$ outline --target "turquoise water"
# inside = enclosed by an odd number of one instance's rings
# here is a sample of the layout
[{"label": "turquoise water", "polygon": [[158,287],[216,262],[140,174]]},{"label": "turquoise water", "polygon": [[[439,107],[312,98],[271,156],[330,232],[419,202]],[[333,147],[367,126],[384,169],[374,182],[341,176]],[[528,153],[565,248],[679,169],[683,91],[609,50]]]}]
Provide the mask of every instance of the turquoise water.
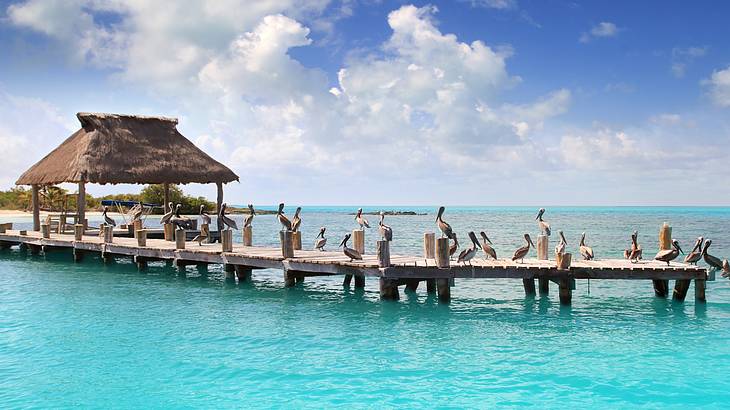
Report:
[{"label": "turquoise water", "polygon": [[[429,407],[476,408],[529,405],[551,408],[689,407],[726,408],[730,400],[730,281],[722,278],[708,284],[706,304],[695,304],[692,287],[684,304],[654,297],[650,282],[596,281],[578,281],[571,308],[560,306],[554,286],[549,296],[526,300],[519,280],[458,280],[452,290],[452,304],[440,305],[421,288],[416,294],[402,294],[399,302],[380,302],[376,281],[369,279],[365,291],[343,289],[340,278],[312,278],[292,289],[284,289],[280,270],[255,271],[252,284],[227,283],[221,271],[212,267],[206,274],[190,266],[184,276],[162,263],[152,263],[149,272],[139,273],[129,260],[104,265],[94,257],[74,265],[67,251],[36,256],[13,250],[0,252],[0,407],[186,408],[277,407]],[[555,230],[564,229],[572,247],[584,229],[598,257],[616,257],[628,243],[628,232],[638,228],[644,249],[655,249],[658,228],[665,220],[674,226],[674,235],[687,249],[698,234],[713,238],[713,255],[730,257],[730,208],[549,208],[546,217]],[[467,229],[487,230],[501,256],[508,256],[519,244],[522,232],[536,233],[533,208],[449,208],[446,217],[464,238]],[[320,226],[327,225],[331,244],[354,225],[349,207],[305,208],[303,230],[305,246],[312,241]],[[432,207],[425,216],[389,217],[395,232],[394,253],[421,253],[421,233],[434,229]],[[275,244],[276,221],[269,215],[255,219],[254,243]],[[375,231],[367,234],[368,249],[374,249]]]}]

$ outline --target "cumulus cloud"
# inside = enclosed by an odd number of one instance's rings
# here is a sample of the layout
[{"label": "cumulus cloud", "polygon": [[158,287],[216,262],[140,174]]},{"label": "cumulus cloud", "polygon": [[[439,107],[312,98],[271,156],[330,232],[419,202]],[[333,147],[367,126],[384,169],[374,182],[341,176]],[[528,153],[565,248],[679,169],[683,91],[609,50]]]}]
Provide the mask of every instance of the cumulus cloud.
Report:
[{"label": "cumulus cloud", "polygon": [[588,43],[594,38],[606,38],[613,37],[617,36],[621,29],[614,23],[610,22],[601,22],[594,26],[587,32],[582,33],[579,39],[580,42],[584,43]]},{"label": "cumulus cloud", "polygon": [[722,70],[718,70],[713,72],[709,79],[702,82],[708,87],[709,95],[714,103],[718,106],[723,107],[730,107],[730,65],[728,67]]},{"label": "cumulus cloud", "polygon": [[672,58],[671,69],[672,74],[677,78],[683,78],[687,69],[695,60],[704,56],[708,53],[709,46],[694,46],[692,47],[676,47],[672,49],[671,58]]}]

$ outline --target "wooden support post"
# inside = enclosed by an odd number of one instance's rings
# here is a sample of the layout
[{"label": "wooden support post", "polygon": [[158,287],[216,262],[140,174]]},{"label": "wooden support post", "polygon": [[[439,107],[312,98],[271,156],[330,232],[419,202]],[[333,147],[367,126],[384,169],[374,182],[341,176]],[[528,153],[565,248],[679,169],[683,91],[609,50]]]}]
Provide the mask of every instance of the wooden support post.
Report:
[{"label": "wooden support post", "polygon": [[280,231],[280,241],[281,245],[282,257],[286,259],[294,257],[293,236],[293,232],[289,231]]},{"label": "wooden support post", "polygon": [[706,302],[706,280],[704,279],[696,279],[694,280],[695,284],[695,298],[697,302],[702,302],[702,303]]},{"label": "wooden support post", "polygon": [[[534,278],[523,278],[523,286],[526,296],[533,296],[536,294],[535,287],[535,283]],[[541,278],[539,281],[541,288],[541,294],[546,294],[547,294],[547,291],[543,293],[542,288],[543,282]],[[545,282],[547,285],[548,281],[546,278]]]},{"label": "wooden support post", "polygon": [[420,283],[420,279],[408,279],[406,283],[406,287],[405,288],[406,292],[409,292],[413,293],[417,292],[418,287]]},{"label": "wooden support post", "polygon": [[293,249],[296,250],[301,250],[302,248],[301,233],[301,231],[294,231],[292,233]]},{"label": "wooden support post", "polygon": [[379,280],[380,296],[381,300],[399,300],[398,282],[397,280],[380,277]]},{"label": "wooden support post", "polygon": [[435,259],[435,233],[424,233],[424,259]]},{"label": "wooden support post", "polygon": [[241,265],[236,265],[234,266],[236,275],[238,279],[239,283],[250,281],[252,273],[252,269],[249,267]]},{"label": "wooden support post", "polygon": [[176,229],[175,234],[175,243],[176,249],[185,249],[186,239],[186,230],[182,229]]},{"label": "wooden support post", "polygon": [[104,226],[104,242],[107,243],[113,243],[113,233],[114,227],[110,225],[106,225],[108,226]]},{"label": "wooden support post", "polygon": [[557,269],[560,270],[569,270],[571,265],[572,259],[572,254],[570,253],[564,253],[562,254],[557,254],[556,257],[556,261]]},{"label": "wooden support post", "polygon": [[[539,234],[537,240],[536,247],[538,260],[548,260],[549,238],[547,235]],[[539,277],[538,279],[539,291],[540,295],[549,295],[549,278]],[[531,295],[535,295],[535,288],[534,279],[523,279],[523,285],[526,285],[525,290],[526,294]],[[526,283],[527,280],[533,282],[531,285]],[[532,293],[528,293],[528,288],[532,289]]]},{"label": "wooden support post", "polygon": [[[139,256],[135,256],[134,259],[135,264],[136,264],[139,271],[143,271],[147,270],[148,266],[147,261],[145,258]],[[146,231],[145,233],[145,239],[146,237]]]},{"label": "wooden support post", "polygon": [[141,220],[137,220],[133,221],[132,229],[133,229],[132,233],[134,238],[136,238],[137,232],[138,231],[143,229],[143,225]]},{"label": "wooden support post", "polygon": [[[672,229],[667,222],[664,222],[659,232],[659,244],[660,250],[667,250],[672,248]],[[669,293],[669,280],[654,279],[653,283],[655,295],[659,297],[667,297]]]},{"label": "wooden support post", "polygon": [[[252,226],[248,226],[243,228],[243,245],[246,246],[252,246]],[[300,250],[301,248],[301,236],[299,237],[300,245]]]},{"label": "wooden support post", "polygon": [[167,223],[163,225],[164,233],[164,240],[169,241],[174,241],[175,239],[175,225],[171,223]]},{"label": "wooden support post", "polygon": [[[450,278],[437,278],[436,281],[438,296],[438,301],[445,303],[449,303],[451,299],[450,284]],[[438,255],[438,241],[437,243],[437,257]]]},{"label": "wooden support post", "polygon": [[177,270],[179,274],[185,274],[186,270],[187,263],[185,263],[185,261],[177,258],[173,260],[173,263]]},{"label": "wooden support post", "polygon": [[436,280],[434,279],[427,279],[426,282],[427,289],[427,293],[431,294],[436,293]]},{"label": "wooden support post", "polygon": [[33,225],[33,231],[41,231],[40,213],[39,192],[40,187],[37,185],[32,185],[31,199],[32,201]]},{"label": "wooden support post", "polygon": [[449,238],[438,238],[436,241],[436,263],[437,267],[442,269],[446,269],[450,267],[449,254]]},{"label": "wooden support post", "polygon": [[[220,214],[220,210],[223,202],[223,187],[221,182],[217,182],[219,183],[216,183],[217,188],[216,211],[216,215]],[[217,229],[219,233],[222,231],[223,227],[221,218],[217,218]]]},{"label": "wooden support post", "polygon": [[231,229],[227,229],[222,231],[221,230],[221,234],[220,239],[221,237],[222,252],[232,252],[233,248],[233,236],[232,231]]},{"label": "wooden support post", "polygon": [[146,246],[147,236],[147,230],[145,229],[140,229],[135,232],[136,240],[137,238],[137,243],[139,247],[144,247]]},{"label": "wooden support post", "polygon": [[284,272],[284,281],[285,287],[294,287],[296,282],[296,276],[297,276],[295,271],[287,269],[285,269]]},{"label": "wooden support post", "polygon": [[357,289],[364,289],[365,287],[366,280],[364,275],[355,275],[354,278],[355,283],[354,284],[354,288]]},{"label": "wooden support post", "polygon": [[41,225],[41,229],[42,237],[46,239],[50,238],[50,225],[46,223],[42,224]]},{"label": "wooden support post", "polygon": [[390,259],[389,242],[385,240],[378,240],[376,243],[376,248],[379,267],[382,268],[390,267],[391,265]]},{"label": "wooden support post", "polygon": [[61,234],[65,233],[65,227],[67,220],[66,215],[61,214],[60,216],[59,214],[59,222],[57,228],[56,233]]},{"label": "wooden support post", "polygon": [[86,217],[86,198],[85,181],[81,180],[78,184],[77,212],[77,216],[76,221],[77,224],[83,224]]},{"label": "wooden support post", "polygon": [[73,258],[74,262],[78,262],[82,261],[83,257],[83,250],[77,248],[73,248],[72,254],[73,252]]},{"label": "wooden support post", "polygon": [[365,234],[364,230],[358,229],[352,231],[353,248],[362,255],[366,254],[365,253]]},{"label": "wooden support post", "polygon": [[674,289],[673,294],[673,300],[678,301],[684,301],[687,293],[690,286],[691,280],[687,279],[683,279],[681,280],[676,280]]},{"label": "wooden support post", "polygon": [[167,212],[168,210],[168,205],[170,201],[170,187],[168,183],[164,183],[163,186],[163,214]]},{"label": "wooden support post", "polygon": [[346,274],[344,277],[343,282],[343,286],[348,287],[352,284],[351,283],[353,276],[352,274]]},{"label": "wooden support post", "polygon": [[[235,280],[235,265],[228,264],[224,264],[225,279],[228,281]],[[226,230],[229,231],[231,230]],[[227,231],[222,231],[225,232]]]},{"label": "wooden support post", "polygon": [[84,230],[84,226],[82,223],[78,223],[74,225],[74,240],[77,241],[81,241],[83,238]]},{"label": "wooden support post", "polygon": [[569,278],[564,278],[559,280],[559,293],[560,303],[563,305],[570,305],[572,302],[572,295],[571,282]]}]

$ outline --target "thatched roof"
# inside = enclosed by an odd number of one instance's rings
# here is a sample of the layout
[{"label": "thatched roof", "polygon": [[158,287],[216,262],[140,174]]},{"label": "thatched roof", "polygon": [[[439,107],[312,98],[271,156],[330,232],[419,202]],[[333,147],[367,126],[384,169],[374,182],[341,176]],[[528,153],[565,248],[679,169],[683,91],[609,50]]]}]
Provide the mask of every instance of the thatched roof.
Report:
[{"label": "thatched roof", "polygon": [[20,176],[16,185],[51,184],[83,181],[100,184],[136,183],[143,184],[171,183],[171,184],[227,182],[238,180],[238,176],[225,166],[210,157],[176,130],[177,119],[172,118],[94,113],[77,113],[82,127],[46,156]]}]

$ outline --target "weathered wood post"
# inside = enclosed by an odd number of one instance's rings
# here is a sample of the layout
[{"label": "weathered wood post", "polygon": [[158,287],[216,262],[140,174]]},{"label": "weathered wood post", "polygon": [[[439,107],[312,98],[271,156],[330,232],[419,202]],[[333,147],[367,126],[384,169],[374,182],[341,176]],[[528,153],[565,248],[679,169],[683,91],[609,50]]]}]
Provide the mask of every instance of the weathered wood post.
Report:
[{"label": "weathered wood post", "polygon": [[50,239],[50,225],[47,223],[43,223],[42,225],[41,223],[41,228],[42,238],[48,239],[49,237]]},{"label": "weathered wood post", "polygon": [[73,247],[72,253],[74,262],[78,262],[82,261],[83,257],[83,253],[84,253],[82,249],[74,248]]},{"label": "weathered wood post", "polygon": [[62,214],[60,215],[59,216],[59,222],[57,228],[57,232],[58,234],[62,234],[65,233],[65,227],[67,220],[66,215]]},{"label": "weathered wood post", "polygon": [[[660,250],[667,250],[672,248],[672,229],[667,222],[664,222],[659,232],[659,244]],[[655,295],[659,297],[667,297],[669,292],[669,280],[654,279],[653,283]]]},{"label": "weathered wood post", "polygon": [[301,231],[294,231],[296,232],[292,232],[293,248],[295,250],[301,250],[302,248],[301,233]]},{"label": "weathered wood post", "polygon": [[39,185],[32,185],[32,193],[31,191],[32,199],[33,226],[33,231],[41,231],[40,213],[39,192]]},{"label": "weathered wood post", "polygon": [[705,301],[706,303],[706,297],[705,293],[706,289],[706,279],[695,279],[695,295],[696,301],[704,303]]},{"label": "weathered wood post", "polygon": [[222,252],[232,252],[233,246],[233,239],[232,230],[228,229],[221,231],[221,234],[220,239],[221,237]]},{"label": "weathered wood post", "polygon": [[[216,211],[216,215],[219,215],[223,201],[223,187],[221,182],[217,182],[216,184],[217,188]],[[217,218],[217,229],[219,233],[222,231],[223,227],[222,220],[221,218]]]},{"label": "weathered wood post", "polygon": [[168,210],[168,205],[170,201],[170,187],[168,183],[163,183],[163,214],[167,212]]},{"label": "weathered wood post", "polygon": [[563,305],[570,305],[572,301],[572,293],[571,278],[562,278],[559,282],[559,293],[560,303]]},{"label": "weathered wood post", "polygon": [[104,242],[107,243],[113,243],[113,233],[114,227],[110,225],[106,225],[105,227],[104,225]]},{"label": "weathered wood post", "polygon": [[286,259],[294,257],[293,236],[291,231],[280,231],[280,241],[281,245],[282,257]]},{"label": "weathered wood post", "polygon": [[449,238],[438,238],[436,241],[436,247],[435,251],[436,263],[437,267],[443,269],[447,269],[450,267],[449,254]]},{"label": "weathered wood post", "polygon": [[[538,260],[548,260],[549,238],[547,235],[540,234],[537,239],[536,247]],[[549,283],[550,283],[548,278],[540,277],[538,280],[539,292],[541,295],[545,295],[549,294]],[[526,294],[534,295],[535,293],[534,289],[535,289],[534,279],[530,279],[532,292],[528,294],[528,289],[526,286],[525,290]]]},{"label": "weathered wood post", "polygon": [[389,242],[385,240],[378,240],[376,243],[376,247],[378,262],[380,268],[386,268],[391,266],[390,257]]},{"label": "weathered wood post", "polygon": [[[139,271],[143,271],[147,270],[148,266],[147,261],[145,258],[139,256],[135,256],[134,259],[135,264],[136,264]],[[146,231],[145,233],[145,239],[146,237]]]},{"label": "weathered wood post", "polygon": [[381,300],[399,300],[398,280],[381,277],[379,279],[379,284],[380,296]]},{"label": "weathered wood post", "polygon": [[136,237],[137,231],[143,229],[143,225],[141,220],[136,220],[134,221],[133,222],[133,229],[132,234],[133,232],[134,237]]},{"label": "weathered wood post", "polygon": [[164,233],[164,240],[167,241],[174,241],[175,239],[174,234],[175,236],[175,225],[171,223],[167,223],[163,225]]},{"label": "weathered wood post", "polygon": [[451,282],[449,278],[436,278],[436,283],[438,295],[438,301],[445,303],[449,303],[451,298],[450,286],[450,282]]},{"label": "weathered wood post", "polygon": [[[364,230],[358,229],[354,229],[352,233],[351,237],[353,241],[353,248],[362,255],[364,255]],[[343,281],[343,286],[349,286],[352,280],[353,276],[352,274],[345,274]],[[355,288],[364,287],[364,276],[361,280],[355,277]]]},{"label": "weathered wood post", "polygon": [[83,238],[84,230],[84,226],[82,223],[78,223],[74,225],[74,240],[77,241],[81,241]]},{"label": "weathered wood post", "polygon": [[673,292],[673,300],[678,301],[684,301],[687,293],[690,286],[691,280],[685,279],[679,279],[675,281],[675,286]]},{"label": "weathered wood post", "polygon": [[[246,246],[252,246],[252,226],[247,226],[243,228],[243,245]],[[301,237],[300,239],[300,250],[301,248]]]},{"label": "weathered wood post", "polygon": [[570,253],[563,253],[561,254],[556,254],[556,261],[557,269],[560,270],[569,270],[572,260],[572,254]]},{"label": "weathered wood post", "polygon": [[86,198],[85,181],[81,180],[78,184],[77,210],[77,214],[76,223],[79,224],[83,224],[86,217],[85,209],[86,207]]},{"label": "weathered wood post", "polygon": [[228,264],[224,264],[225,279],[228,281],[235,280],[235,265]]},{"label": "weathered wood post", "polygon": [[235,265],[234,267],[236,275],[238,279],[239,283],[250,281],[252,273],[252,269],[249,267],[241,265]]},{"label": "weathered wood post", "polygon": [[176,249],[185,249],[186,237],[186,230],[184,229],[176,229],[175,234],[175,243]]},{"label": "weathered wood post", "polygon": [[147,246],[146,245],[147,235],[147,230],[145,229],[140,229],[135,232],[135,234],[137,241],[138,246],[143,247]]},{"label": "weathered wood post", "polygon": [[[435,259],[435,233],[424,233],[424,257],[426,260],[431,259]],[[435,279],[427,279],[426,282],[427,289],[427,293],[436,293]]]}]

